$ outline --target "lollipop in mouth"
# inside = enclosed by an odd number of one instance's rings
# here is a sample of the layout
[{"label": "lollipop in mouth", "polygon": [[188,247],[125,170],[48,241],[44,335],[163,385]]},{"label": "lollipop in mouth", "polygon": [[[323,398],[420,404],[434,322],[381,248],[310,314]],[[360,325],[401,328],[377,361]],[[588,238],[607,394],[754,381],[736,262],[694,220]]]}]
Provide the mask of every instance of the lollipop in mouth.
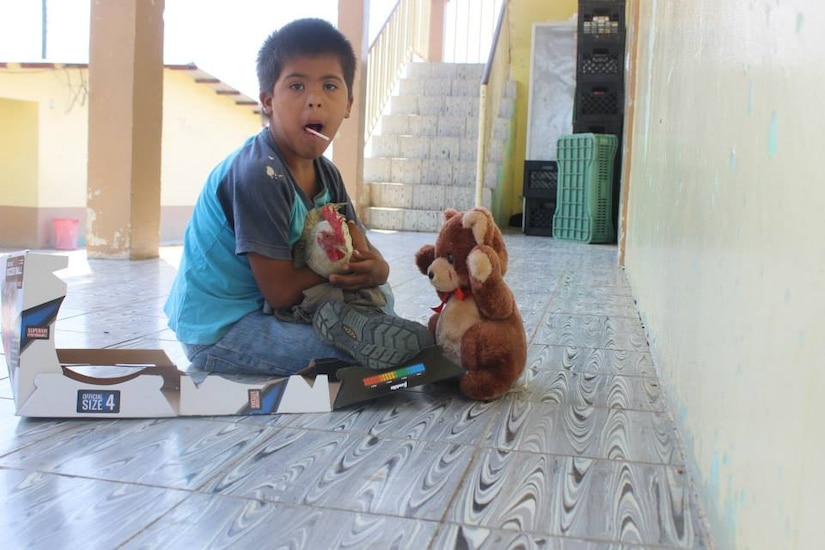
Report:
[{"label": "lollipop in mouth", "polygon": [[329,137],[321,133],[322,125],[320,124],[309,124],[304,127],[305,131],[318,137],[326,141],[330,141]]}]

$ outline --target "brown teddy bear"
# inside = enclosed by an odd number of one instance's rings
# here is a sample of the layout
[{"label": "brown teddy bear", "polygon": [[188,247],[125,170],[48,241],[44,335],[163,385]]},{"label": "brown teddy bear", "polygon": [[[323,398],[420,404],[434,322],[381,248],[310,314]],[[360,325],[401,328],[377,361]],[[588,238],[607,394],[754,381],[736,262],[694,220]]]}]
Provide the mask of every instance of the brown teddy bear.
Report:
[{"label": "brown teddy bear", "polygon": [[427,275],[443,302],[429,319],[429,329],[446,356],[462,366],[467,371],[460,383],[460,390],[468,397],[480,400],[490,400],[505,394],[523,371],[526,361],[526,334],[513,294],[503,278],[507,269],[508,257],[501,232],[487,208],[476,208],[463,212],[451,208],[444,211],[444,223],[437,236],[435,246],[428,244],[420,248],[415,256],[416,264],[421,272]]}]

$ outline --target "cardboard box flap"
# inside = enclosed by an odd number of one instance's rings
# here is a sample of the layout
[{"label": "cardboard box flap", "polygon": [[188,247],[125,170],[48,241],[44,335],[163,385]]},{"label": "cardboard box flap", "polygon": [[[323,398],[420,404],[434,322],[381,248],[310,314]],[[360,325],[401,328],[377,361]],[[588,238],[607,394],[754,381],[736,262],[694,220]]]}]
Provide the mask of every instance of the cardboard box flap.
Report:
[{"label": "cardboard box flap", "polygon": [[433,346],[423,350],[412,359],[400,366],[381,370],[375,370],[333,359],[324,359],[313,363],[302,375],[307,376],[325,374],[342,383],[334,399],[333,410],[354,404],[374,399],[379,396],[395,391],[438,381],[462,376],[465,372],[463,368],[445,357],[441,346]]},{"label": "cardboard box flap", "polygon": [[144,375],[162,376],[164,380],[162,390],[178,390],[180,386],[180,378],[182,374],[163,350],[123,349],[58,349],[57,353],[64,375],[76,381],[99,386],[121,384]]},{"label": "cardboard box flap", "polygon": [[57,350],[59,361],[64,365],[77,364],[100,365],[119,365],[128,366],[133,365],[144,366],[171,367],[177,370],[174,364],[164,351],[159,349],[76,349],[66,348]]}]

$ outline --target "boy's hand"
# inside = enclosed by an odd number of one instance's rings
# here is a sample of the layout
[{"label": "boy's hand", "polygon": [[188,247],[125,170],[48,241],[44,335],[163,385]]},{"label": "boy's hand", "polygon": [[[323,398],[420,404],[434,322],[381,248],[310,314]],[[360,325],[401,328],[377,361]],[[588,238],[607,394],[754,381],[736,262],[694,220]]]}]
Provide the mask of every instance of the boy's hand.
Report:
[{"label": "boy's hand", "polygon": [[357,225],[350,221],[348,223],[352,239],[353,251],[350,262],[344,266],[345,273],[339,274],[330,274],[329,282],[338,287],[350,290],[375,287],[385,283],[389,274],[389,267],[381,254],[375,249],[370,246],[366,238]]},{"label": "boy's hand", "polygon": [[348,220],[347,225],[350,233],[351,241],[354,250],[365,251],[369,251],[369,246],[366,237],[355,222]]}]

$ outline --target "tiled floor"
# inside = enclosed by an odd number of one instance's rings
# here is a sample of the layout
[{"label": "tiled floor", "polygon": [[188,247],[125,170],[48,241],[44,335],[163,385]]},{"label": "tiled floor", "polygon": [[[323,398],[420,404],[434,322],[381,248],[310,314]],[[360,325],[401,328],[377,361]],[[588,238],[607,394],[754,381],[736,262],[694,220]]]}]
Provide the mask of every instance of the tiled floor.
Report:
[{"label": "tiled floor", "polygon": [[[15,417],[6,371],[0,381],[0,530],[3,548],[330,548],[549,548],[578,549],[654,547],[703,548],[709,546],[687,475],[674,426],[659,389],[656,373],[629,287],[616,262],[616,247],[571,243],[513,233],[506,236],[511,262],[507,278],[519,302],[530,344],[527,370],[519,387],[497,402],[472,402],[443,387],[423,387],[329,414],[129,420],[31,420]],[[173,276],[181,249],[168,246],[157,260],[139,262],[87,260],[83,251],[71,252],[70,268],[63,273],[70,287],[56,327],[57,347],[161,347],[182,366],[185,360],[160,312]],[[435,241],[433,234],[371,232],[370,237],[390,261],[399,314],[424,322],[437,299],[427,280],[414,266],[413,253],[422,244]]]}]

